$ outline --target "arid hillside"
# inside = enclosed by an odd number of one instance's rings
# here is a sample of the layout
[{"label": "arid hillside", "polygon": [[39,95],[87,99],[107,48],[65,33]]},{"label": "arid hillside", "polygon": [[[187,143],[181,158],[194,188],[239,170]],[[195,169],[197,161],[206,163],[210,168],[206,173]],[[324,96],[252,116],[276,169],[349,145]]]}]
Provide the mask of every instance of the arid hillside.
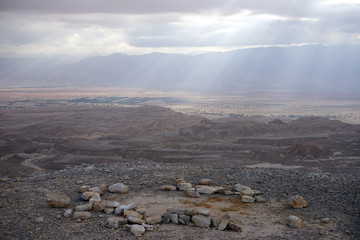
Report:
[{"label": "arid hillside", "polygon": [[[111,107],[83,105],[65,105],[52,107],[33,107],[0,110],[0,171],[1,181],[0,208],[2,213],[0,217],[0,239],[139,239],[129,230],[135,222],[147,224],[136,227],[148,230],[137,234],[143,239],[295,239],[359,239],[359,179],[360,153],[359,126],[322,118],[304,118],[286,122],[276,119],[263,122],[258,117],[256,121],[227,119],[210,120],[198,115],[187,115],[162,107]],[[104,188],[96,203],[85,200],[79,188],[96,189]],[[45,200],[50,196],[62,196],[67,199],[66,208],[51,208]],[[289,199],[298,195],[306,199],[305,206],[298,209],[288,206]],[[111,187],[121,183],[129,188],[129,192],[121,194],[112,192]],[[137,206],[132,212],[114,213],[114,206]],[[202,214],[194,215],[183,215],[191,210]],[[173,189],[168,192],[160,189]]]},{"label": "arid hillside", "polygon": [[118,162],[132,162],[141,159],[146,161],[214,164],[239,165],[251,165],[264,163],[277,164],[288,166],[305,167],[330,171],[341,169],[345,171],[356,171],[360,164],[360,126],[322,118],[304,118],[287,122],[275,119],[268,122],[241,120],[236,121],[223,119],[212,121],[197,115],[189,115],[175,112],[167,108],[153,106],[133,107],[97,107],[85,105],[65,105],[2,110],[0,131],[1,139],[0,146],[1,176],[20,176],[62,169],[67,166],[85,163]]}]

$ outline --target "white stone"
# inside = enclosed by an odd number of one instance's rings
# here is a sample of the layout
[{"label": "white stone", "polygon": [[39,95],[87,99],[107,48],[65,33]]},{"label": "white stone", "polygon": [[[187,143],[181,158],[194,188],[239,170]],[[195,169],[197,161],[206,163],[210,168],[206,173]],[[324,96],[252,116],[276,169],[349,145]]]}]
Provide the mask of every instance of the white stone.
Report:
[{"label": "white stone", "polygon": [[136,210],[137,206],[135,203],[130,203],[126,205],[121,205],[115,209],[115,215],[123,215],[125,211],[130,210]]},{"label": "white stone", "polygon": [[170,221],[171,222],[175,224],[179,224],[178,218],[178,214],[168,214],[168,217]]},{"label": "white stone", "polygon": [[256,202],[261,203],[265,203],[266,201],[267,200],[260,196],[254,196],[254,197],[256,200]]},{"label": "white stone", "polygon": [[105,208],[104,211],[106,214],[113,214],[114,212],[114,208]]},{"label": "white stone", "polygon": [[231,215],[227,214],[226,214],[221,218],[218,228],[218,230],[222,231],[225,230],[225,229],[230,221],[231,219]]},{"label": "white stone", "polygon": [[134,224],[136,225],[125,225],[125,227],[131,231],[136,237],[138,237],[142,236],[145,231],[145,229],[142,225],[138,225]]},{"label": "white stone", "polygon": [[93,204],[91,203],[87,203],[89,204],[85,204],[77,206],[76,209],[77,212],[89,211],[93,209],[92,208]]},{"label": "white stone", "polygon": [[95,192],[84,192],[81,197],[83,200],[87,201],[91,198],[97,193]]},{"label": "white stone", "polygon": [[242,185],[243,184],[235,184],[234,186],[234,190],[238,192],[242,192],[240,191],[247,189],[252,189],[250,187]]},{"label": "white stone", "polygon": [[72,209],[67,209],[64,213],[64,217],[68,218],[72,216]]},{"label": "white stone", "polygon": [[91,188],[87,191],[96,192],[101,194],[104,192],[98,187],[93,187]]},{"label": "white stone", "polygon": [[300,228],[302,225],[302,221],[299,217],[292,215],[291,215],[287,217],[286,222],[290,227],[296,228]]},{"label": "white stone", "polygon": [[240,197],[241,196],[250,196],[251,197],[255,195],[255,192],[253,190],[249,189],[245,189],[239,192]]},{"label": "white stone", "polygon": [[88,201],[91,203],[96,203],[94,202],[99,203],[101,202],[100,194],[98,193],[97,193]]},{"label": "white stone", "polygon": [[180,191],[185,191],[191,188],[192,188],[192,184],[191,183],[183,182],[181,184],[180,182],[177,186]]},{"label": "white stone", "polygon": [[82,185],[79,189],[79,192],[82,193],[87,192],[88,191],[90,187],[85,185],[83,187]]},{"label": "white stone", "polygon": [[117,229],[119,226],[117,219],[114,217],[110,217],[112,218],[108,218],[105,223],[105,226],[109,228],[112,228]]},{"label": "white stone", "polygon": [[156,224],[160,224],[161,222],[161,216],[148,216],[150,217],[146,217],[146,220],[145,218],[147,224],[153,225]]},{"label": "white stone", "polygon": [[171,208],[167,208],[167,212],[170,213],[181,214],[185,214],[186,210],[185,208],[177,208],[169,207]]},{"label": "white stone", "polygon": [[200,179],[198,184],[201,185],[211,185],[212,184],[212,180],[210,179]]},{"label": "white stone", "polygon": [[142,225],[145,229],[147,231],[153,231],[154,228],[153,225],[151,225],[143,223]]},{"label": "white stone", "polygon": [[214,194],[224,190],[224,188],[222,187],[214,186],[198,185],[196,187],[196,191],[200,193],[201,194]]},{"label": "white stone", "polygon": [[129,191],[129,187],[121,183],[117,183],[108,187],[108,191],[114,193],[121,193],[123,194],[128,192]]},{"label": "white stone", "polygon": [[242,202],[246,203],[250,203],[255,202],[255,198],[252,198],[254,197],[244,195],[244,196],[241,197]]},{"label": "white stone", "polygon": [[200,197],[200,193],[196,191],[190,190],[188,190],[187,189],[186,194],[187,197],[198,198]]},{"label": "white stone", "polygon": [[210,214],[209,210],[205,209],[198,209],[198,214],[200,215],[209,216]]},{"label": "white stone", "polygon": [[136,224],[142,224],[146,222],[142,219],[136,216],[131,215],[126,218],[129,223]]},{"label": "white stone", "polygon": [[115,201],[106,201],[105,206],[108,208],[115,208],[120,206],[120,203]]},{"label": "white stone", "polygon": [[206,228],[206,227],[210,227],[211,223],[211,217],[209,217],[202,215],[196,215],[192,217],[192,221],[195,225],[196,226]]}]

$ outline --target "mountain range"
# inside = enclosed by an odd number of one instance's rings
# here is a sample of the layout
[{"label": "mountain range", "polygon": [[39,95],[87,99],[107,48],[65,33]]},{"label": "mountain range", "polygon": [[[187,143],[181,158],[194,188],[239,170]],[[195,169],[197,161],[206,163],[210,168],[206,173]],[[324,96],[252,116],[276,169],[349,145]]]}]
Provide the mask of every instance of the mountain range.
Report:
[{"label": "mountain range", "polygon": [[210,53],[195,55],[154,53],[142,55],[129,55],[117,53],[107,56],[99,56],[87,58],[77,62],[66,63],[55,58],[0,58],[0,87],[41,87],[64,86],[99,86],[108,87],[112,86],[137,87],[153,89],[190,90],[230,89],[280,89],[303,90],[349,90],[360,89],[360,45],[341,45],[333,46],[309,45],[294,47],[271,47],[244,49],[218,53]]}]

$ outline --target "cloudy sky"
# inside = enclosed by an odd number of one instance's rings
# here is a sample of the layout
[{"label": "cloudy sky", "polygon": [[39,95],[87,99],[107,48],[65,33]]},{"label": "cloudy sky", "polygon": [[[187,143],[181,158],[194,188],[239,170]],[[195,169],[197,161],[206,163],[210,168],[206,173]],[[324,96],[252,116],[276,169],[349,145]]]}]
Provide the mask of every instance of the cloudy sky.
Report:
[{"label": "cloudy sky", "polygon": [[0,0],[0,55],[26,54],[30,55],[47,54],[107,55],[116,52],[131,54],[142,54],[152,52],[169,52],[194,54],[211,51],[223,51],[242,48],[265,46],[287,46],[311,44],[360,44],[360,0],[221,0],[64,0],[58,1],[46,0]]}]

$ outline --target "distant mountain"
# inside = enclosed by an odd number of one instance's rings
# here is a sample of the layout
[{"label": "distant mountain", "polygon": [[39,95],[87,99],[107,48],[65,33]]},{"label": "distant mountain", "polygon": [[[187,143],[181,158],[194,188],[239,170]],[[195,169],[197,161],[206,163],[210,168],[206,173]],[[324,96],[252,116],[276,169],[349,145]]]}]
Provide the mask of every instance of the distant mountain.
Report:
[{"label": "distant mountain", "polygon": [[210,53],[193,56],[177,54],[167,54],[155,53],[137,56],[132,56],[116,53],[106,56],[91,57],[75,63],[65,64],[57,62],[53,59],[0,59],[0,87],[29,87],[52,86],[114,86],[141,87],[159,89],[189,89],[202,90],[222,88],[249,89],[282,89],[305,90],[339,90],[360,89],[360,45],[350,45],[328,46],[314,45],[312,46],[290,47],[272,47],[237,50],[223,53]]}]

